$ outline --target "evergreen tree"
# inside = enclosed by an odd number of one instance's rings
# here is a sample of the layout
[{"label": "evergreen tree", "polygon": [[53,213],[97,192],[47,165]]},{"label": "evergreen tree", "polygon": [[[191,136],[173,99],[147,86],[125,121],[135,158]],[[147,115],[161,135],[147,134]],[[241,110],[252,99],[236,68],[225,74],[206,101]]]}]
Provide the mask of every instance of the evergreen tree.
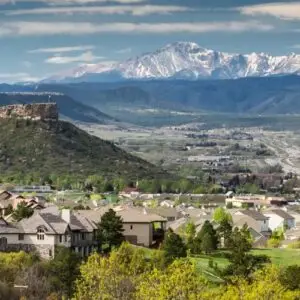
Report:
[{"label": "evergreen tree", "polygon": [[218,235],[222,245],[223,246],[226,248],[228,247],[231,234],[232,234],[232,226],[230,222],[226,220],[222,220],[224,221],[221,221],[217,230]]},{"label": "evergreen tree", "polygon": [[[205,241],[205,246],[210,245],[209,250],[210,248],[212,250],[210,251],[216,250],[218,246],[218,238],[216,230],[214,229],[212,224],[208,221],[205,221],[202,227],[197,236],[196,242],[201,243],[200,249],[203,250],[204,248],[208,249],[208,248],[202,246],[203,241],[205,240]],[[198,248],[199,250],[199,246],[195,248]],[[210,241],[207,240],[210,239]]]},{"label": "evergreen tree", "polygon": [[211,234],[207,233],[203,236],[201,243],[201,250],[207,254],[211,253],[215,248],[214,242]]},{"label": "evergreen tree", "polygon": [[166,263],[170,263],[174,261],[174,259],[187,256],[187,250],[183,240],[179,235],[175,233],[171,230],[170,230],[166,233],[162,248],[164,250]]},{"label": "evergreen tree", "polygon": [[241,276],[247,278],[256,270],[262,267],[265,262],[270,262],[270,259],[266,256],[263,255],[257,256],[249,254],[252,247],[251,238],[248,238],[251,236],[247,226],[245,225],[240,229],[236,228],[234,229],[228,242],[228,247],[231,252],[227,255],[230,262],[230,265],[224,270],[223,275],[228,276]]},{"label": "evergreen tree", "polygon": [[122,219],[121,217],[116,215],[116,213],[113,209],[109,209],[109,211],[104,214],[101,219],[100,224],[99,222],[97,226],[98,228],[97,237],[100,244],[100,245],[104,246],[104,250],[111,251],[112,247],[119,247],[122,243],[124,241],[123,230],[124,232]]},{"label": "evergreen tree", "polygon": [[22,202],[18,204],[16,209],[13,213],[12,216],[15,221],[20,221],[25,218],[28,218],[32,216],[34,212],[33,208],[26,206],[28,205],[24,202]]}]

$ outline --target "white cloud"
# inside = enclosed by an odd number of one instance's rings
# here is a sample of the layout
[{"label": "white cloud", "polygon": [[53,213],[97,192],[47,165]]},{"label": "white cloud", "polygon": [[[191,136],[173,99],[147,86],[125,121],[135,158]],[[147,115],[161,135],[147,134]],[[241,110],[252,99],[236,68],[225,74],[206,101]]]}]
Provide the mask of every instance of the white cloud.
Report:
[{"label": "white cloud", "polygon": [[283,3],[274,3],[257,5],[240,7],[238,9],[242,14],[247,15],[255,16],[258,15],[268,15],[276,17],[281,19],[288,20],[296,20],[300,19],[300,2],[288,3],[287,3],[281,2]]},{"label": "white cloud", "polygon": [[126,48],[122,49],[115,51],[115,53],[120,54],[127,54],[132,52],[132,48]]},{"label": "white cloud", "polygon": [[30,50],[27,52],[31,54],[42,53],[65,53],[69,52],[82,51],[93,50],[95,47],[92,45],[81,45],[79,46],[60,47],[46,48],[41,48]]},{"label": "white cloud", "polygon": [[40,78],[34,77],[27,73],[0,73],[0,78],[1,82],[6,82],[10,83],[15,82],[25,82],[32,81],[34,82],[40,80]]},{"label": "white cloud", "polygon": [[176,12],[183,12],[193,10],[189,8],[181,6],[161,5],[140,5],[136,6],[128,5],[120,5],[118,6],[108,6],[88,7],[84,6],[70,7],[53,7],[30,9],[26,9],[6,11],[4,13],[7,15],[33,15],[56,14],[65,14],[69,15],[81,13],[82,14],[131,14],[137,16],[141,16],[153,14],[168,14]]},{"label": "white cloud", "polygon": [[45,60],[46,63],[53,64],[66,64],[78,62],[81,63],[89,63],[93,62],[98,59],[102,59],[105,57],[100,57],[94,56],[92,52],[91,51],[87,51],[87,52],[81,54],[77,56],[66,56],[56,55]]},{"label": "white cloud", "polygon": [[22,65],[27,68],[31,68],[32,67],[32,63],[29,61],[24,61],[23,60]]},{"label": "white cloud", "polygon": [[34,22],[18,21],[16,22],[8,22],[0,23],[0,36],[36,36],[59,35],[78,35],[102,33],[117,33],[122,34],[129,33],[133,34],[140,33],[148,33],[163,34],[183,32],[195,33],[216,32],[227,32],[236,33],[250,31],[269,31],[275,28],[271,25],[256,21],[214,22],[196,22],[192,23],[184,22],[162,23],[106,23],[98,24],[86,22]]}]

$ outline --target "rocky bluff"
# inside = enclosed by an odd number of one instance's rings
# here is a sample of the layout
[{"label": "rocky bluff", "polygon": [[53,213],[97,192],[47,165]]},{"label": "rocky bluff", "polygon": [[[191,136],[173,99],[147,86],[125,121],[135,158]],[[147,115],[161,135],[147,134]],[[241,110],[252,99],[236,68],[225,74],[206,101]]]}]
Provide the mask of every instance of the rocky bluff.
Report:
[{"label": "rocky bluff", "polygon": [[59,116],[57,104],[55,103],[37,103],[33,104],[20,104],[4,106],[0,107],[0,118],[20,118],[36,120],[52,120],[57,121]]}]

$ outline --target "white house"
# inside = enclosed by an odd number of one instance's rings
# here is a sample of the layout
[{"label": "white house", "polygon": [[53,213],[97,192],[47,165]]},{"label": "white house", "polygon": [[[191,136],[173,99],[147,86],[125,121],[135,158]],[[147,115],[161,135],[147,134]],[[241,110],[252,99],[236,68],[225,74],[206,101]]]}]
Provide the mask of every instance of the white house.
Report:
[{"label": "white house", "polygon": [[295,227],[296,226],[295,222],[295,218],[286,212],[280,209],[272,209],[274,210],[269,210],[265,212],[264,213],[265,216],[269,218],[269,227],[272,231],[278,229],[290,229]]},{"label": "white house", "polygon": [[234,222],[236,218],[237,219],[241,218],[246,217],[251,220],[255,222],[257,230],[260,233],[265,233],[269,232],[269,218],[266,216],[255,210],[239,210],[233,214],[233,216]]}]

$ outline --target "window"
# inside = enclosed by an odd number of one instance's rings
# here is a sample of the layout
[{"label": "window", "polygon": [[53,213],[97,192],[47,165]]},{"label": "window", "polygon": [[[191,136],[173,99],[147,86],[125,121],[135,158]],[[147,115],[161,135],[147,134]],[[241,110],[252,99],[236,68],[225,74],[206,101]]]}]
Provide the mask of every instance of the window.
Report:
[{"label": "window", "polygon": [[49,249],[49,257],[52,257],[52,249]]},{"label": "window", "polygon": [[24,234],[19,234],[18,236],[18,240],[24,240]]},{"label": "window", "polygon": [[63,236],[61,235],[59,235],[59,241],[61,244],[63,240]]},{"label": "window", "polygon": [[39,228],[37,232],[37,239],[40,240],[44,240],[44,230],[40,228]]},{"label": "window", "polygon": [[130,229],[132,230],[133,229],[133,225],[130,225]]},{"label": "window", "polygon": [[85,240],[85,234],[83,233],[81,233],[81,239],[84,240]]},{"label": "window", "polygon": [[68,236],[69,235],[65,234],[65,242],[69,241],[68,240]]}]

